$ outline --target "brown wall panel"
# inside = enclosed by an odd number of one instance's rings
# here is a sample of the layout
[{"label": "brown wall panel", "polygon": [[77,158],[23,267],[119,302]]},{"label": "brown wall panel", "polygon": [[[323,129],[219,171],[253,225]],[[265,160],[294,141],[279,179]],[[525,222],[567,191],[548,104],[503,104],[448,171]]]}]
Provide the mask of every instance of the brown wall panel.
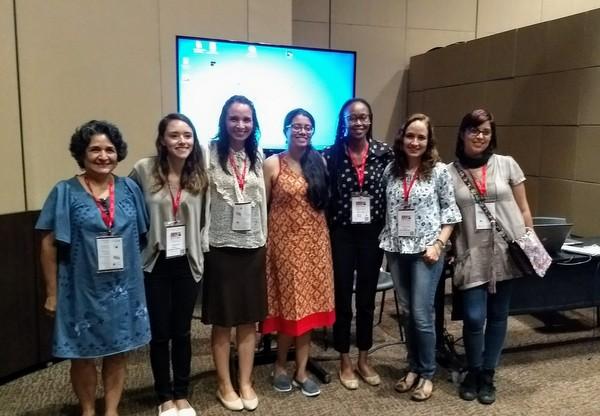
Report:
[{"label": "brown wall panel", "polygon": [[0,292],[3,296],[0,305],[0,315],[3,340],[0,344],[0,377],[4,377],[28,367],[38,364],[39,349],[38,342],[39,319],[41,310],[37,300],[37,285],[35,264],[34,237],[33,225],[37,215],[33,213],[18,213],[20,214],[0,215],[0,266]]},{"label": "brown wall panel", "polygon": [[572,198],[573,202],[572,219],[574,226],[573,233],[587,237],[595,237],[600,236],[600,218],[598,206],[600,208],[600,184],[575,182],[573,184]]}]

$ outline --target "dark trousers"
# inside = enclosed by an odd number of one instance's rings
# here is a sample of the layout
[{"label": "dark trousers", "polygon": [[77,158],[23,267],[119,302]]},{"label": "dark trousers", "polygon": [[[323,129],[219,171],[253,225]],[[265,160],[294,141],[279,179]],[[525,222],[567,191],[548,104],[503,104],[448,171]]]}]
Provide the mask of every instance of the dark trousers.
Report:
[{"label": "dark trousers", "polygon": [[[200,285],[193,278],[186,256],[166,259],[162,251],[151,273],[146,273],[145,287],[152,337],[150,344],[150,360],[155,382],[155,390],[160,403],[170,400],[185,399],[188,395],[189,379],[191,360],[191,340],[190,336],[191,320]],[[173,380],[171,383],[171,365],[173,373]]]},{"label": "dark trousers", "polygon": [[333,327],[334,341],[334,348],[341,353],[348,353],[350,346],[351,321],[353,316],[352,307],[353,284],[356,270],[356,294],[355,298],[356,320],[356,343],[359,351],[366,351],[371,348],[373,341],[372,332],[376,290],[379,277],[379,272],[383,257],[383,252],[379,247],[379,234],[382,228],[382,224],[369,224],[367,225],[352,225],[344,227],[337,227],[331,230],[332,255],[334,274],[336,320]]}]

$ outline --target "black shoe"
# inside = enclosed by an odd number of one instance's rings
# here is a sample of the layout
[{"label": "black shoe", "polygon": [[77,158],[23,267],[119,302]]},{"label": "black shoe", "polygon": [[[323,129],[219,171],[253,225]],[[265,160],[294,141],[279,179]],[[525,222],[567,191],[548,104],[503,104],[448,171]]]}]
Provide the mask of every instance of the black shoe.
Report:
[{"label": "black shoe", "polygon": [[470,369],[467,373],[463,381],[459,387],[459,395],[461,399],[468,401],[472,401],[478,397],[479,370]]},{"label": "black shoe", "polygon": [[496,389],[494,385],[494,378],[495,370],[482,370],[479,376],[479,391],[477,396],[478,400],[481,404],[489,405],[495,402],[496,398]]}]

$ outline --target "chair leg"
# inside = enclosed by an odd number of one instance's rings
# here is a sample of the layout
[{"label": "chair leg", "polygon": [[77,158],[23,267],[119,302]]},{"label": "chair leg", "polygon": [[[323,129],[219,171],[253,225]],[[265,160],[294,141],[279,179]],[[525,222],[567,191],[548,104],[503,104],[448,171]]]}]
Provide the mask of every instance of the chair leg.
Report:
[{"label": "chair leg", "polygon": [[374,325],[376,326],[380,324],[382,320],[383,310],[384,306],[385,298],[386,291],[383,291],[382,294],[382,298],[380,308],[379,317],[378,322]]},{"label": "chair leg", "polygon": [[400,314],[397,296],[397,295],[394,289],[394,298],[397,317],[399,329],[400,341],[403,342],[405,341],[404,330],[401,320],[401,316]]}]

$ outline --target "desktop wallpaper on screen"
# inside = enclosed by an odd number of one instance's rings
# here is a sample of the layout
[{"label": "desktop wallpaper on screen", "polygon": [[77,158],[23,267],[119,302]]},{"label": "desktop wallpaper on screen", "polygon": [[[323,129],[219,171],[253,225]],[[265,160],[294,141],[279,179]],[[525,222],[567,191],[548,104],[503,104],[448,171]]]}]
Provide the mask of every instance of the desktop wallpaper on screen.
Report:
[{"label": "desktop wallpaper on screen", "polygon": [[177,66],[178,110],[190,117],[194,124],[201,142],[206,143],[217,134],[219,116],[224,102],[232,95],[246,95],[255,105],[261,131],[260,146],[265,149],[277,150],[287,148],[282,130],[284,116],[293,108],[302,107],[314,115],[316,127],[312,140],[314,148],[321,149],[333,143],[339,109],[346,100],[354,96],[356,52],[290,47],[177,36]]}]

